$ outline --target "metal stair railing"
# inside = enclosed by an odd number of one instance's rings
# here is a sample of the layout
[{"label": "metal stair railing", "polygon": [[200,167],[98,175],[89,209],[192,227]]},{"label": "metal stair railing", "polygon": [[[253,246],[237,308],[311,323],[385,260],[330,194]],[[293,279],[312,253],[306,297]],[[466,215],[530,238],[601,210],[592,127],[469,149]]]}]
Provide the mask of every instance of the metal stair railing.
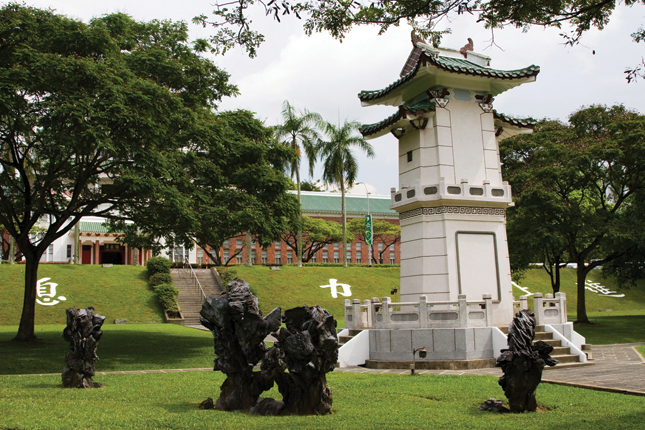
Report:
[{"label": "metal stair railing", "polygon": [[[200,290],[204,300],[206,300],[206,296],[204,291],[197,277],[196,273],[192,267],[187,256],[184,257],[183,266],[183,270],[184,272],[188,272],[190,275],[194,280],[199,289]],[[186,269],[188,268],[189,270]]]}]

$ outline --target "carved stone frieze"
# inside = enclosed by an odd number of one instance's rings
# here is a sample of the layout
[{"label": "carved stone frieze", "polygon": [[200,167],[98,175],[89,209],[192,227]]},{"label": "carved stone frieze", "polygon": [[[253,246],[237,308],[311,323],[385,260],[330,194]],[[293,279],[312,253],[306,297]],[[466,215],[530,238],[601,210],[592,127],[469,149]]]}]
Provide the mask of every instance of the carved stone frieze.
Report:
[{"label": "carved stone frieze", "polygon": [[437,207],[429,207],[419,208],[404,212],[399,214],[399,219],[403,220],[414,217],[424,215],[456,214],[479,215],[490,215],[505,216],[505,208],[474,207],[464,206],[439,206]]}]

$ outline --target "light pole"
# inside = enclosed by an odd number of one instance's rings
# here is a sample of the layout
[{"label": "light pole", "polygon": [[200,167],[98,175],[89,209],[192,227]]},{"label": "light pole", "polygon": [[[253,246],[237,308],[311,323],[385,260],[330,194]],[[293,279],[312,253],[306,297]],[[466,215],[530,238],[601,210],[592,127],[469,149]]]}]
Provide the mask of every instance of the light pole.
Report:
[{"label": "light pole", "polygon": [[[360,184],[364,185],[366,191],[367,203],[367,214],[370,219],[370,233],[372,230],[372,226],[370,213],[369,202],[369,192],[366,184],[362,182],[356,182],[356,184]],[[371,243],[368,244],[368,267],[372,267],[372,247]],[[370,241],[374,240],[370,236]]]}]

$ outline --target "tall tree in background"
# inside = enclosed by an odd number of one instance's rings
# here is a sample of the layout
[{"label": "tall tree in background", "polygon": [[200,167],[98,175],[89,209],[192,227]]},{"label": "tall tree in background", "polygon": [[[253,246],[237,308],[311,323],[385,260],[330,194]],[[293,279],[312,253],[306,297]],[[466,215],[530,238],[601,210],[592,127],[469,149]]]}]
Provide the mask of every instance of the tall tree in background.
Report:
[{"label": "tall tree in background", "polygon": [[[436,25],[445,20],[451,22],[460,14],[477,14],[479,22],[492,30],[512,26],[523,29],[535,26],[561,28],[565,25],[571,26],[560,34],[568,45],[578,44],[584,33],[593,28],[603,29],[619,5],[632,6],[638,4],[645,4],[645,0],[563,0],[555,2],[550,0],[519,1],[515,0],[466,0],[462,1],[442,0],[431,1],[423,0],[395,1],[356,1],[328,0],[322,1],[272,2],[265,3],[254,0],[240,0],[214,10],[215,21],[210,21],[206,15],[197,16],[194,21],[205,25],[211,25],[218,30],[211,40],[216,43],[217,52],[223,52],[236,45],[244,46],[251,57],[255,56],[257,48],[264,39],[263,35],[250,29],[249,8],[256,3],[263,4],[265,13],[280,21],[280,17],[291,14],[297,18],[306,17],[303,27],[308,36],[315,32],[328,32],[334,37],[341,40],[356,26],[372,25],[379,27],[379,34],[384,34],[391,26],[397,27],[403,22],[407,22],[419,36],[428,40],[435,46],[439,46],[442,36],[451,30],[438,30]],[[645,59],[641,63],[625,71],[628,82],[634,81],[638,77],[645,77]],[[642,26],[631,34],[632,40],[637,43],[645,40],[645,30]]]},{"label": "tall tree in background", "polygon": [[500,151],[504,177],[512,184],[517,208],[530,216],[528,225],[533,229],[547,229],[557,240],[555,245],[563,245],[571,261],[577,263],[577,323],[588,323],[585,300],[585,283],[588,272],[596,267],[620,258],[635,249],[639,243],[645,243],[642,226],[645,221],[642,195],[645,190],[645,117],[620,106],[611,107],[593,106],[574,113],[566,125],[556,121],[542,121],[535,128],[534,133],[520,135],[500,142]]},{"label": "tall tree in background", "polygon": [[[303,234],[302,247],[303,262],[309,262],[319,250],[321,250],[333,243],[339,243],[342,239],[342,228],[337,222],[303,216],[302,219],[302,228],[292,228],[283,233],[282,239],[289,247],[297,252],[298,238],[297,232],[302,230]],[[349,236],[348,240],[353,241],[353,236]]]},{"label": "tall tree in background", "polygon": [[[0,57],[0,222],[15,239],[25,258],[25,293],[17,340],[28,341],[35,339],[34,329],[36,286],[39,260],[50,244],[67,233],[86,215],[110,217],[127,211],[130,204],[164,201],[169,213],[175,213],[191,199],[182,194],[176,185],[189,180],[182,165],[189,144],[213,133],[216,116],[213,111],[221,97],[236,93],[236,88],[227,83],[228,75],[199,54],[209,47],[203,40],[189,46],[186,23],[159,22],[139,23],[121,13],[93,19],[87,24],[51,12],[10,3],[0,8],[0,33],[2,40]],[[29,233],[39,224],[45,229],[36,238]]]},{"label": "tall tree in background", "polygon": [[346,255],[347,233],[345,194],[346,187],[355,183],[358,172],[358,164],[352,152],[353,147],[365,151],[368,157],[374,158],[374,148],[361,137],[355,134],[361,124],[355,121],[350,122],[346,121],[342,124],[337,126],[329,122],[321,121],[317,124],[328,140],[320,140],[317,145],[317,151],[323,161],[323,182],[336,184],[341,189],[343,238],[341,248],[343,267],[347,267]]},{"label": "tall tree in background", "polygon": [[[380,263],[383,259],[383,255],[387,250],[398,242],[400,242],[401,236],[401,230],[400,225],[394,224],[384,220],[373,220],[373,233],[372,258],[375,263]],[[365,241],[365,220],[362,218],[353,218],[348,224],[349,231],[362,241]],[[384,244],[384,249],[379,252],[379,259],[376,258],[376,254],[373,249],[374,244],[380,241],[380,242]]]},{"label": "tall tree in background", "polygon": [[[309,162],[309,174],[313,176],[313,170],[317,155],[315,145],[319,137],[314,125],[322,120],[319,114],[307,111],[298,112],[288,101],[284,101],[281,114],[283,123],[275,127],[274,132],[276,139],[285,145],[293,149],[296,155],[289,167],[292,179],[295,174],[299,203],[302,204],[301,195],[300,165],[303,151]],[[302,230],[299,230],[297,251],[298,267],[302,267]]]}]

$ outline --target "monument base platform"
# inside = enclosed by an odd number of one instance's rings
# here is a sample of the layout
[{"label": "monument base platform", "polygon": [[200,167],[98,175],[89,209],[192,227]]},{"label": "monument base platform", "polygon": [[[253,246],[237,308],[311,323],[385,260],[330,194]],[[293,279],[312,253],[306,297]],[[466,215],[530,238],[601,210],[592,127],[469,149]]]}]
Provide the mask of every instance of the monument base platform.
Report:
[{"label": "monument base platform", "polygon": [[[415,368],[417,371],[424,370],[466,370],[488,368],[494,368],[496,363],[496,359],[490,358],[488,359],[464,360],[445,361],[443,360],[421,361],[417,360],[415,363]],[[364,367],[372,369],[402,369],[409,370],[413,361],[390,361],[366,360]]]}]

